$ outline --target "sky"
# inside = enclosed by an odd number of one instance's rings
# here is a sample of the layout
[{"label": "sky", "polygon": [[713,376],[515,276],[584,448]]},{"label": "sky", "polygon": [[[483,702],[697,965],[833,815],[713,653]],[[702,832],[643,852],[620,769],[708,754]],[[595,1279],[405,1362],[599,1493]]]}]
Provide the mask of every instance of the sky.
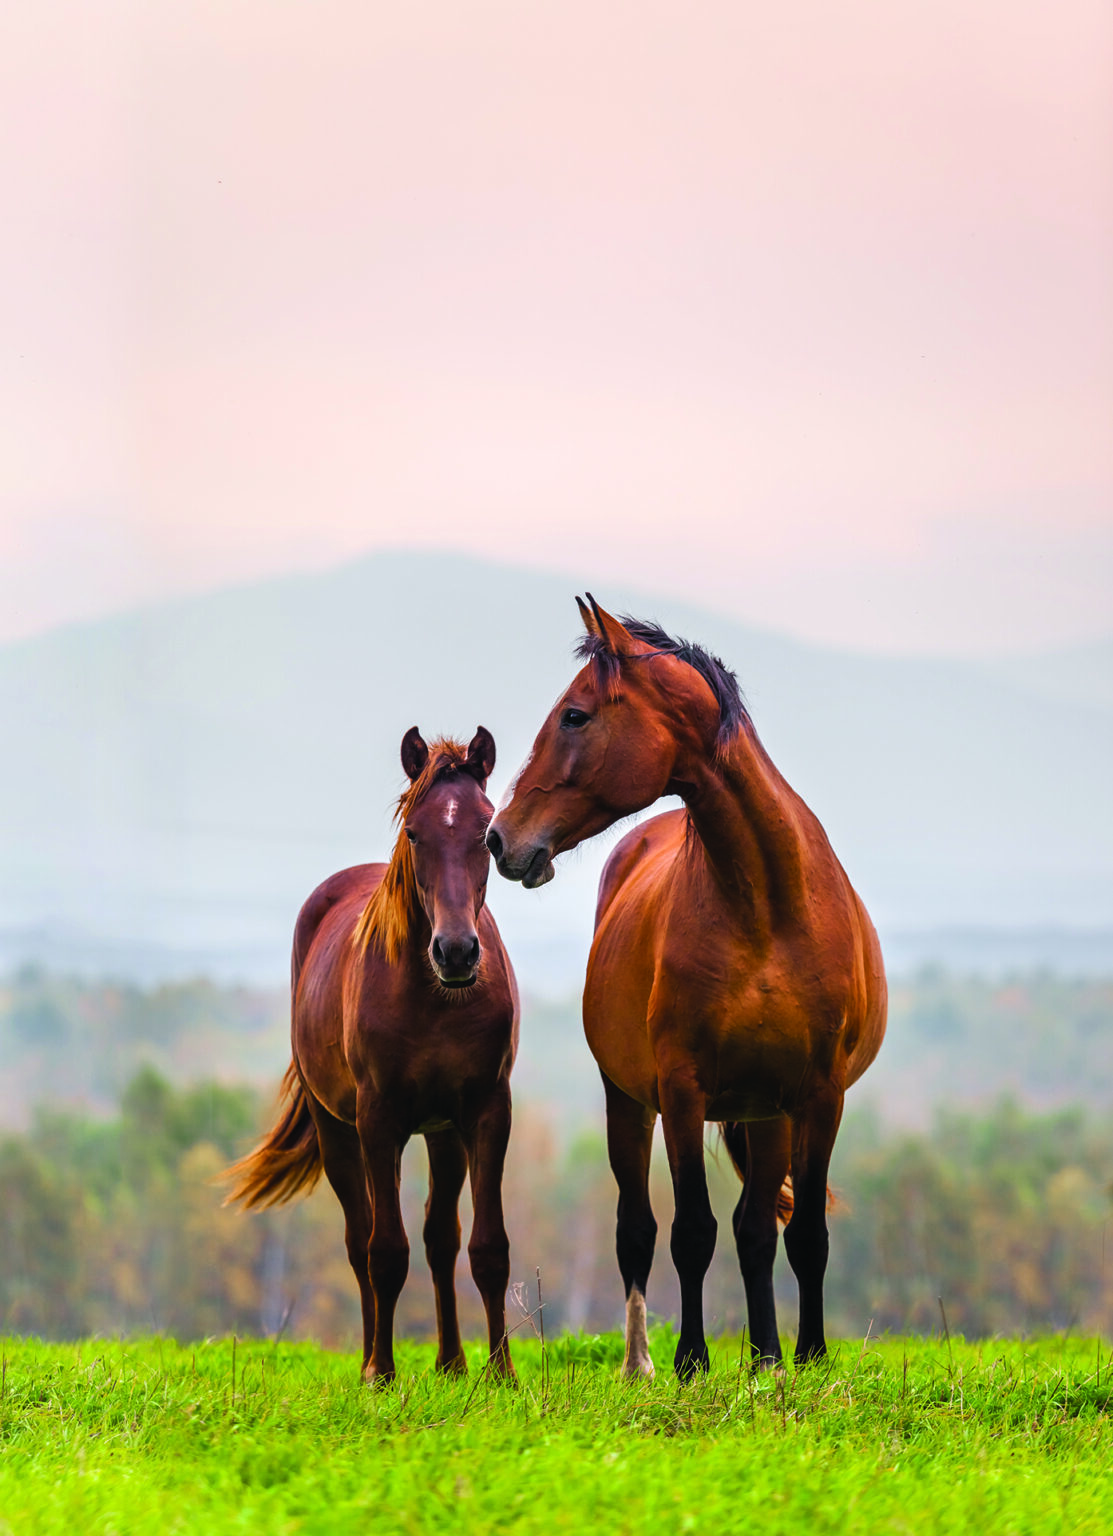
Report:
[{"label": "sky", "polygon": [[454,549],[569,573],[570,588],[622,578],[812,641],[892,653],[1007,655],[1113,635],[1113,13],[1105,0],[802,3],[780,8],[738,3],[345,3],[41,0],[6,10],[0,58],[0,641],[182,592],[337,563],[377,547]]}]

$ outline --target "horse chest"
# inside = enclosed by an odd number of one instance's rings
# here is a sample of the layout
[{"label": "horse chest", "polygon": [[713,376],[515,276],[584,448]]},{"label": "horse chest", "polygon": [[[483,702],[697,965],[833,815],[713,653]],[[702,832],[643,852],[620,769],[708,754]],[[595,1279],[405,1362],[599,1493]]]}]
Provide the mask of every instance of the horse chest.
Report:
[{"label": "horse chest", "polygon": [[785,1113],[816,1074],[828,1075],[832,1069],[843,1011],[825,978],[795,955],[772,946],[763,953],[742,952],[728,928],[708,924],[700,934],[674,930],[657,950],[611,942],[594,955],[584,1002],[585,1034],[602,1071],[632,1098],[659,1109],[661,1080],[679,1063],[694,1071],[707,1098],[709,1118],[760,1119]]},{"label": "horse chest", "polygon": [[361,1030],[357,1049],[356,1075],[372,1085],[378,1099],[407,1122],[412,1133],[441,1130],[460,1119],[461,1107],[494,1084],[504,1070],[509,1049],[509,1029],[492,1020],[480,1027],[460,1007],[449,1007],[433,1017],[378,1017],[373,1026]]}]

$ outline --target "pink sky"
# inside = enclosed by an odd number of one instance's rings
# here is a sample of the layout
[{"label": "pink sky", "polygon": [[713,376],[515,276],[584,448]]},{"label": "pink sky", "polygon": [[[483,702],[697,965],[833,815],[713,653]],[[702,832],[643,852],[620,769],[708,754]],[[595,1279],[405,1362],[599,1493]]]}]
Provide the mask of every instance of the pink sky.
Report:
[{"label": "pink sky", "polygon": [[1073,642],[1113,632],[1113,16],[1106,0],[792,6],[620,4],[209,4],[42,1],[10,9],[0,53],[0,120],[5,238],[0,249],[0,639],[166,594],[337,561],[379,546],[455,548],[569,571],[570,587],[622,577],[812,639],[884,650],[994,652]]}]

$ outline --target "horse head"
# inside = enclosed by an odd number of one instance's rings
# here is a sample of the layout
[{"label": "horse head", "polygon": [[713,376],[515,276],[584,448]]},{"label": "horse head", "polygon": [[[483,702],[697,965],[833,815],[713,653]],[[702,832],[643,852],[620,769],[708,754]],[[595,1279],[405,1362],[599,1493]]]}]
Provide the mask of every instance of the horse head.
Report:
[{"label": "horse head", "polygon": [[501,874],[534,889],[554,877],[553,858],[625,817],[647,807],[664,794],[679,792],[691,755],[713,751],[720,724],[719,700],[683,650],[652,626],[614,619],[589,596],[586,604],[577,597],[586,632],[578,650],[585,663],[543,723],[530,755],[487,832],[487,844]]},{"label": "horse head", "polygon": [[489,732],[481,726],[466,748],[458,742],[440,738],[428,746],[415,725],[403,737],[401,757],[410,785],[399,801],[396,818],[401,828],[391,861],[358,921],[353,939],[361,951],[373,946],[391,962],[397,961],[413,934],[411,919],[423,912],[431,934],[427,956],[437,980],[447,988],[468,987],[476,981],[481,954],[477,925],[485,900],[490,858],[483,840],[493,807],[483,791],[495,760],[495,744]]}]

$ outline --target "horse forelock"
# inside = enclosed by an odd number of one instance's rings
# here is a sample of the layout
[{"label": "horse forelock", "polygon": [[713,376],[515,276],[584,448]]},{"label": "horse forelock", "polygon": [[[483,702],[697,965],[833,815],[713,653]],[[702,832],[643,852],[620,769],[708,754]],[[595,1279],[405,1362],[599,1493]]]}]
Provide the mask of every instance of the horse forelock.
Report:
[{"label": "horse forelock", "polygon": [[353,931],[353,945],[363,954],[374,943],[389,963],[396,963],[409,939],[418,904],[418,893],[411,845],[406,834],[406,820],[437,783],[459,773],[467,758],[468,746],[452,738],[437,738],[430,744],[428,759],[419,776],[409,784],[397,801],[393,819],[399,829],[392,855],[382,879],[363,909]]},{"label": "horse forelock", "polygon": [[594,634],[584,634],[576,645],[575,656],[589,664],[597,687],[604,696],[613,700],[617,693],[621,667],[621,661],[602,636]]},{"label": "horse forelock", "polygon": [[[742,728],[751,726],[750,717],[735,673],[719,658],[698,644],[672,637],[658,624],[623,614],[620,621],[632,636],[652,648],[634,659],[649,659],[657,655],[670,655],[692,667],[710,687],[719,709],[718,747],[725,747]],[[617,655],[602,636],[588,633],[581,638],[576,648],[576,655],[590,664],[603,691],[613,697],[622,667],[622,658]]]}]

